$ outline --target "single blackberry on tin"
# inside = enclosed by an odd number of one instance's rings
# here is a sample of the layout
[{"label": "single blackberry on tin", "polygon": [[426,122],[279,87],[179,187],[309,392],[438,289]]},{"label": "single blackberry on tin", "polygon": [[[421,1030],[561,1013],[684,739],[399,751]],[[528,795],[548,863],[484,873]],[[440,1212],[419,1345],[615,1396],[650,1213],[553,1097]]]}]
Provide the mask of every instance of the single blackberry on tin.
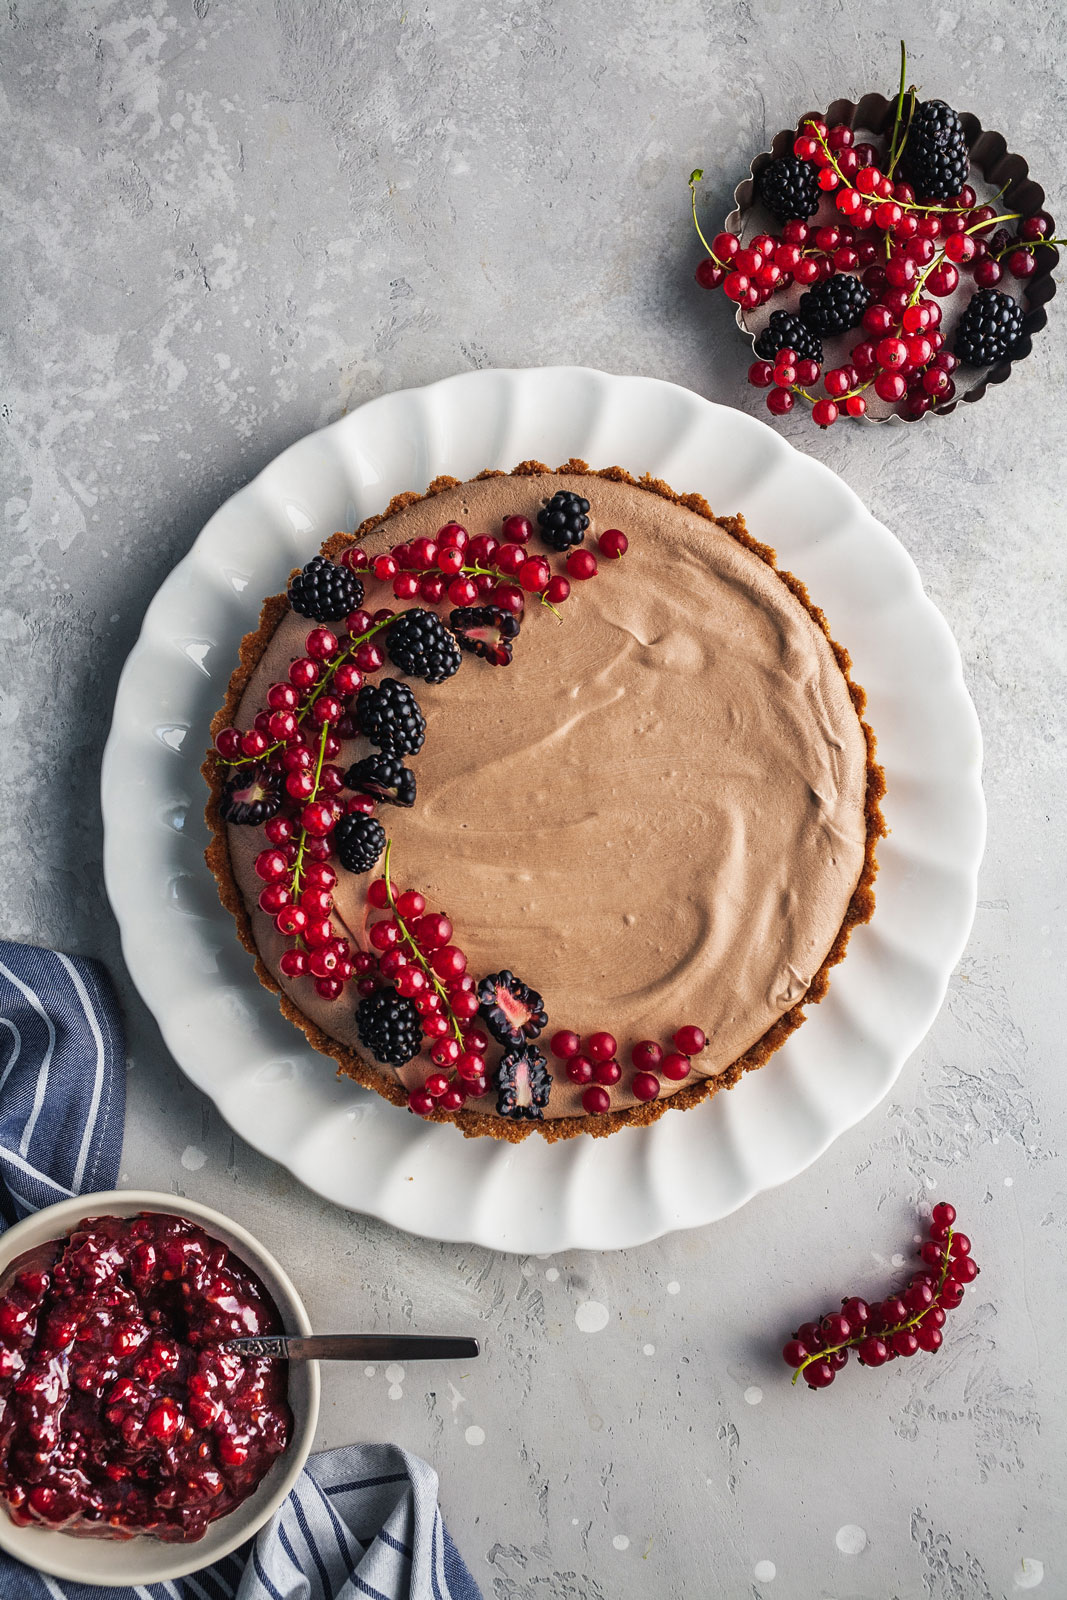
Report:
[{"label": "single blackberry on tin", "polygon": [[239,773],[226,783],[219,801],[219,812],[224,821],[237,825],[260,825],[276,814],[282,805],[282,796],[278,782],[270,773],[255,769]]},{"label": "single blackberry on tin", "polygon": [[481,1015],[493,1037],[503,1045],[520,1045],[524,1040],[538,1037],[547,1023],[547,1016],[541,996],[519,980],[508,969],[484,978],[479,985],[477,991]]},{"label": "single blackberry on tin", "polygon": [[443,682],[458,670],[462,659],[457,641],[438,615],[417,607],[400,614],[385,632],[385,648],[390,659],[399,670],[431,684]]},{"label": "single blackberry on tin", "polygon": [[499,1115],[515,1120],[543,1120],[543,1112],[549,1101],[552,1085],[545,1056],[532,1046],[522,1045],[505,1054],[499,1064],[496,1075],[497,1098],[496,1109]]},{"label": "single blackberry on tin", "polygon": [[816,284],[801,296],[798,310],[801,321],[817,335],[826,336],[844,332],[859,325],[871,299],[871,293],[859,278],[847,274],[839,274]]},{"label": "single blackberry on tin", "polygon": [[589,523],[589,501],[576,493],[568,491],[557,491],[536,514],[542,540],[551,548],[563,552],[583,542]]},{"label": "single blackberry on tin", "polygon": [[509,664],[512,658],[513,642],[520,632],[520,618],[495,606],[456,607],[450,614],[449,623],[461,648],[473,653],[495,665]]},{"label": "single blackberry on tin", "polygon": [[947,199],[957,196],[967,181],[970,165],[966,136],[959,115],[943,101],[933,100],[915,105],[901,152],[899,167],[900,176],[908,182],[922,199]]},{"label": "single blackberry on tin", "polygon": [[972,366],[989,366],[1011,353],[1020,339],[1023,329],[1023,307],[1011,297],[992,289],[984,289],[974,294],[959,321],[953,351],[962,363]]},{"label": "single blackberry on tin", "polygon": [[424,743],[426,723],[410,686],[392,678],[385,678],[376,684],[368,684],[360,689],[356,703],[356,714],[360,732],[379,749],[395,755],[410,755],[418,752]]},{"label": "single blackberry on tin", "polygon": [[394,987],[379,988],[361,1000],[356,1010],[356,1024],[360,1041],[378,1062],[399,1068],[416,1057],[420,1052],[422,1041],[421,1019],[413,1001],[399,995]]},{"label": "single blackberry on tin", "polygon": [[340,863],[346,871],[358,874],[370,871],[378,862],[386,843],[385,831],[378,819],[357,813],[343,815],[338,821],[331,836],[331,842]]},{"label": "single blackberry on tin", "polygon": [[754,346],[755,354],[763,360],[773,361],[780,349],[786,348],[794,350],[798,358],[814,360],[821,365],[823,361],[823,347],[817,335],[796,316],[781,309],[772,313],[768,324],[759,335]]},{"label": "single blackberry on tin", "polygon": [[335,564],[321,556],[315,556],[290,582],[288,594],[290,604],[297,613],[320,622],[337,621],[361,606],[364,596],[364,584],[350,569]]},{"label": "single blackberry on tin", "polygon": [[772,161],[760,171],[757,181],[758,194],[763,204],[778,220],[806,220],[817,211],[822,191],[818,183],[818,170],[814,164],[794,156],[788,156]]},{"label": "single blackberry on tin", "polygon": [[381,801],[406,808],[414,806],[416,794],[416,781],[414,773],[404,765],[396,755],[382,753],[369,756],[353,764],[345,775],[345,786],[359,793],[367,794]]}]

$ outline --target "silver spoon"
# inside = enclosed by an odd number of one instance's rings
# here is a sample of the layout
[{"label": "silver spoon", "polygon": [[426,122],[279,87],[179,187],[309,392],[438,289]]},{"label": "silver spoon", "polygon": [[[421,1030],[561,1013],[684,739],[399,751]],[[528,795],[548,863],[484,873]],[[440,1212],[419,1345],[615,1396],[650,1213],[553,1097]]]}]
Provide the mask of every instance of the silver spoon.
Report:
[{"label": "silver spoon", "polygon": [[479,1340],[468,1337],[423,1335],[367,1334],[331,1334],[327,1335],[284,1335],[236,1338],[222,1342],[221,1347],[245,1355],[297,1361],[328,1360],[398,1361],[432,1359],[472,1359],[480,1354]]}]

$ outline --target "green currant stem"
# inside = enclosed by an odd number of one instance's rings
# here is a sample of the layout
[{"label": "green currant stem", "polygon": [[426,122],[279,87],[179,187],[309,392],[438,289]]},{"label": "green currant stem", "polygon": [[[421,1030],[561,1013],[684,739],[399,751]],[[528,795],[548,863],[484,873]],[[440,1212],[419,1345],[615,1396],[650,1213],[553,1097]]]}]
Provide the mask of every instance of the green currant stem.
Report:
[{"label": "green currant stem", "polygon": [[705,238],[697,216],[696,201],[696,185],[703,177],[703,169],[695,169],[690,176],[689,183],[691,194],[692,215],[695,228],[699,238],[707,253],[716,264],[725,270],[729,270],[728,266],[719,260]]},{"label": "green currant stem", "polygon": [[388,839],[383,860],[383,873],[389,905],[402,935],[402,939],[414,956],[417,963],[431,983],[442,1002],[456,1041],[462,1046],[462,1028],[450,1005],[447,990],[429,964],[410,931],[404,919],[397,909],[390,872],[392,841]]},{"label": "green currant stem", "polygon": [[[876,1337],[887,1343],[899,1332],[907,1331],[916,1326],[932,1307],[927,1307],[903,1321],[877,1333],[867,1328],[837,1346],[827,1347],[809,1356],[795,1371],[792,1380],[793,1386],[808,1366],[817,1361],[826,1359],[837,1351],[856,1347],[868,1337]],[[947,1278],[950,1264],[950,1247],[954,1231],[950,1228],[943,1246],[944,1255],[935,1297],[931,1305],[936,1304]]]},{"label": "green currant stem", "polygon": [[1017,250],[1024,250],[1032,253],[1042,246],[1057,248],[1067,245],[1067,238],[1043,238],[1034,241],[1016,239],[1010,240],[1001,250],[997,252],[993,259],[1000,260],[1005,256]]},{"label": "green currant stem", "polygon": [[[300,837],[292,874],[292,891],[295,901],[299,896],[302,886],[302,878],[305,848],[308,836],[306,829],[301,828]],[[324,762],[326,740],[330,730],[330,723],[325,723],[322,727],[314,781],[314,790],[306,803],[311,804],[317,799],[321,780],[321,775]],[[297,943],[303,944],[303,940],[298,937]]]},{"label": "green currant stem", "polygon": [[[350,639],[349,646],[326,665],[322,678],[318,681],[308,699],[297,714],[297,724],[303,724],[317,700],[329,685],[338,667],[351,658],[359,647],[396,619],[390,616],[377,623],[354,639]],[[278,740],[258,756],[244,756],[232,759],[223,757],[216,752],[216,759],[223,766],[234,767],[261,763],[286,747],[285,742]]]},{"label": "green currant stem", "polygon": [[[906,86],[906,77],[907,63],[905,42],[902,39],[900,47],[901,61],[899,87],[890,146],[890,160],[886,176],[891,177],[902,149],[904,140],[900,138],[900,146],[898,147]],[[912,91],[908,122],[909,127],[915,99],[914,91]]]}]

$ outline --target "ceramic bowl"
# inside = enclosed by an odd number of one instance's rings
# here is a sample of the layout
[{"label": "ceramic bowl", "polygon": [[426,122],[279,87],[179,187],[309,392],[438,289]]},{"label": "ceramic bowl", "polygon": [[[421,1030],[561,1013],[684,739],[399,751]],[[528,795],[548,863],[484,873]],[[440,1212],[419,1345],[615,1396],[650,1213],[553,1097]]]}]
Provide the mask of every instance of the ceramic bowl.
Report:
[{"label": "ceramic bowl", "polygon": [[[17,1526],[0,1505],[0,1547],[25,1564],[55,1577],[95,1585],[149,1585],[179,1578],[217,1561],[248,1540],[273,1514],[293,1487],[311,1448],[318,1416],[320,1384],[317,1362],[290,1366],[289,1399],[294,1419],[291,1442],[253,1494],[234,1511],[212,1523],[202,1539],[186,1544],[165,1543],[143,1534],[129,1539],[85,1538],[36,1526]],[[90,1217],[109,1215],[127,1217],[146,1211],[187,1217],[221,1242],[258,1275],[278,1309],[284,1332],[310,1334],[312,1326],[300,1297],[281,1265],[251,1234],[225,1215],[174,1195],[124,1189],[89,1194],[53,1205],[20,1222],[0,1237],[0,1276],[23,1253],[69,1233]]]}]

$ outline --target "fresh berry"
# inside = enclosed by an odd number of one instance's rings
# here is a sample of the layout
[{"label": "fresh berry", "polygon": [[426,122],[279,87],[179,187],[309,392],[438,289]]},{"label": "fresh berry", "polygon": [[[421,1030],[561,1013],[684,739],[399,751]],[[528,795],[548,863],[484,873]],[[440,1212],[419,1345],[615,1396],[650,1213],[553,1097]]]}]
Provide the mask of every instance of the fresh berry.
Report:
[{"label": "fresh berry", "polygon": [[274,816],[280,809],[282,802],[281,789],[273,774],[254,770],[233,777],[225,786],[219,801],[219,812],[224,821],[234,824],[258,826]]},{"label": "fresh berry", "polygon": [[899,173],[923,199],[943,200],[958,196],[965,185],[969,169],[969,156],[965,132],[958,114],[943,101],[933,100],[915,105],[903,145],[899,163]]},{"label": "fresh berry", "polygon": [[509,1051],[500,1061],[495,1080],[497,1091],[496,1109],[499,1115],[515,1120],[543,1120],[543,1112],[549,1101],[552,1084],[545,1057],[535,1047],[523,1045]]},{"label": "fresh berry", "polygon": [[380,750],[399,756],[416,754],[424,743],[426,723],[411,688],[397,679],[386,677],[374,685],[365,686],[360,690],[356,704],[356,714],[360,732]]},{"label": "fresh berry", "polygon": [[631,1081],[631,1089],[634,1095],[639,1101],[648,1102],[657,1098],[660,1091],[660,1081],[653,1072],[641,1071],[635,1073]]},{"label": "fresh berry", "polygon": [[598,538],[598,546],[602,553],[610,559],[619,559],[628,550],[628,540],[625,534],[617,529],[607,529]]},{"label": "fresh berry", "polygon": [[1009,355],[1021,338],[1023,326],[1023,310],[1020,304],[1009,296],[992,289],[982,289],[972,297],[958,325],[953,351],[962,363],[973,366],[989,366]]},{"label": "fresh berry", "polygon": [[550,1043],[550,1048],[553,1055],[562,1060],[566,1060],[577,1055],[581,1048],[581,1040],[579,1035],[570,1030],[561,1030],[553,1034]]},{"label": "fresh berry", "polygon": [[362,999],[356,1010],[356,1025],[361,1042],[380,1063],[401,1067],[420,1053],[422,1045],[422,1023],[413,1001],[399,995],[393,987],[381,987]]},{"label": "fresh berry", "polygon": [[521,624],[518,616],[497,606],[459,606],[450,613],[449,623],[461,648],[473,653],[495,665],[507,665],[512,657],[513,642],[519,633]]},{"label": "fresh berry", "polygon": [[455,637],[436,614],[421,608],[414,608],[401,614],[385,632],[386,650],[391,661],[401,671],[431,684],[441,683],[458,671],[462,658]]},{"label": "fresh berry", "polygon": [[364,758],[351,766],[345,776],[346,787],[407,809],[414,805],[416,794],[416,781],[414,773],[395,756],[387,753],[381,753]]},{"label": "fresh berry", "polygon": [[769,362],[773,362],[781,349],[791,349],[798,358],[813,360],[821,365],[823,358],[822,344],[817,336],[796,316],[784,311],[775,311],[771,315],[768,325],[757,338],[754,348],[756,355]]},{"label": "fresh berry", "polygon": [[871,300],[871,293],[859,278],[844,274],[835,276],[815,285],[801,296],[798,310],[799,318],[816,335],[832,335],[844,332],[859,325]]},{"label": "fresh berry", "polygon": [[781,221],[806,220],[818,210],[820,194],[817,169],[810,161],[802,160],[794,155],[773,160],[760,171],[757,180],[757,191],[764,206]]},{"label": "fresh berry", "polygon": [[504,970],[484,978],[477,990],[481,1015],[489,1031],[498,1042],[504,1045],[519,1045],[525,1040],[537,1038],[547,1024],[547,1015],[540,995],[519,980],[510,971]]},{"label": "fresh berry", "polygon": [[343,815],[335,826],[332,836],[333,847],[339,861],[346,871],[353,873],[362,873],[372,870],[379,860],[386,843],[385,830],[377,819],[356,813]]},{"label": "fresh berry", "polygon": [[322,556],[315,556],[290,582],[288,596],[290,604],[297,613],[320,622],[341,620],[361,605],[364,594],[364,584],[350,567],[336,565]]},{"label": "fresh berry", "polygon": [[537,514],[542,542],[561,553],[582,542],[589,524],[589,501],[573,492],[562,490],[556,492]]},{"label": "fresh berry", "polygon": [[581,1101],[583,1108],[588,1114],[597,1115],[604,1115],[610,1110],[611,1102],[610,1095],[606,1089],[597,1085],[592,1085],[582,1093]]},{"label": "fresh berry", "polygon": [[580,581],[586,581],[596,576],[598,571],[596,557],[588,549],[572,550],[566,559],[567,571],[571,578]]}]

